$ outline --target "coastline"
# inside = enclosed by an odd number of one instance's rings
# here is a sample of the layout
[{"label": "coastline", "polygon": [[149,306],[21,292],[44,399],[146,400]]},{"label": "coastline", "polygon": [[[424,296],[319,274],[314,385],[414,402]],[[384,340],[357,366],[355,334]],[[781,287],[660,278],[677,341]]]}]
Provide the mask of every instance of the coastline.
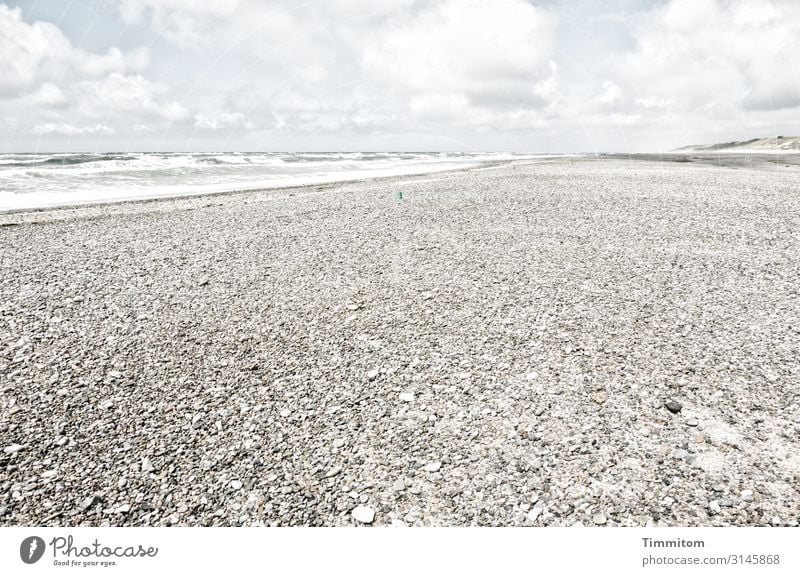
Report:
[{"label": "coastline", "polygon": [[14,213],[89,206],[179,198],[201,197],[250,192],[254,191],[312,187],[388,178],[397,178],[462,170],[477,166],[499,162],[512,162],[516,160],[488,161],[477,161],[473,164],[455,165],[446,162],[439,166],[434,165],[422,170],[422,166],[411,168],[399,167],[385,171],[377,170],[375,174],[370,174],[366,171],[361,171],[362,175],[351,177],[349,173],[344,175],[333,173],[322,176],[287,176],[282,179],[277,178],[271,183],[255,181],[251,184],[241,183],[234,185],[217,185],[210,187],[196,186],[183,191],[172,191],[166,192],[152,191],[130,196],[112,197],[105,199],[82,199],[66,202],[27,206],[16,208],[0,208],[0,215]]},{"label": "coastline", "polygon": [[425,176],[434,176],[473,170],[478,167],[500,165],[519,161],[515,160],[483,162],[474,166],[450,168],[443,170],[395,175],[383,175],[345,180],[322,181],[313,183],[283,185],[271,187],[235,188],[217,191],[117,199],[95,202],[80,202],[69,204],[0,210],[0,226],[16,225],[12,220],[14,216],[88,210],[103,208],[144,205],[195,200],[212,199],[222,197],[253,194],[287,194],[292,195],[298,191],[327,190],[337,186],[345,186],[351,184],[409,179]]},{"label": "coastline", "polygon": [[135,196],[96,201],[79,201],[53,205],[0,209],[0,226],[4,225],[3,216],[86,208],[198,198],[212,198],[220,196],[272,191],[307,190],[355,183],[407,178],[429,175],[433,176],[455,172],[492,170],[505,165],[528,164],[538,164],[581,160],[585,161],[614,159],[620,160],[656,162],[669,164],[691,162],[722,167],[759,170],[772,169],[777,166],[785,168],[800,168],[800,153],[775,154],[763,151],[748,153],[735,151],[726,153],[703,151],[675,151],[659,153],[592,153],[553,155],[542,157],[480,161],[467,166],[451,166],[424,171],[393,174],[381,174],[350,179],[324,178],[318,181],[296,184],[278,184],[274,186],[243,186],[207,191]]}]

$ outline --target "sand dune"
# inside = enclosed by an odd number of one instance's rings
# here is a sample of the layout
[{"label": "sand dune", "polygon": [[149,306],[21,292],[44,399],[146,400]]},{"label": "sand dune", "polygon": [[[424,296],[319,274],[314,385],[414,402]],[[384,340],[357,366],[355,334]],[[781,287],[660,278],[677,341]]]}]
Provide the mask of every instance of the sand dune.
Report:
[{"label": "sand dune", "polygon": [[776,136],[778,137],[759,138],[743,141],[736,141],[720,143],[700,145],[691,145],[679,148],[675,151],[699,152],[703,151],[726,152],[753,152],[760,153],[800,151],[800,137],[788,136]]}]

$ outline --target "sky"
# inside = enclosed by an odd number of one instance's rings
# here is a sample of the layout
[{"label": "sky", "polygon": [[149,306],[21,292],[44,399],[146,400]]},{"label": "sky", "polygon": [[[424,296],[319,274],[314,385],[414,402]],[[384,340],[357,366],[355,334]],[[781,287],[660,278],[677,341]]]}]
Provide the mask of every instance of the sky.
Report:
[{"label": "sky", "polygon": [[632,152],[669,150],[679,146],[800,133],[800,2],[793,0],[381,0],[204,0],[37,0],[0,2],[0,152],[412,150],[554,152]]}]

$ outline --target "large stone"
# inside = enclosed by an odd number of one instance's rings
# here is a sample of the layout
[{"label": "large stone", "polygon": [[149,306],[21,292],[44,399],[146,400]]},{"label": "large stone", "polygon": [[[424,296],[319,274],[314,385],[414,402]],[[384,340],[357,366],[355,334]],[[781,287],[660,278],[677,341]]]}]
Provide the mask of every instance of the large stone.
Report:
[{"label": "large stone", "polygon": [[358,522],[364,524],[372,524],[374,520],[375,514],[374,510],[370,506],[361,505],[354,508],[351,513],[352,517]]}]

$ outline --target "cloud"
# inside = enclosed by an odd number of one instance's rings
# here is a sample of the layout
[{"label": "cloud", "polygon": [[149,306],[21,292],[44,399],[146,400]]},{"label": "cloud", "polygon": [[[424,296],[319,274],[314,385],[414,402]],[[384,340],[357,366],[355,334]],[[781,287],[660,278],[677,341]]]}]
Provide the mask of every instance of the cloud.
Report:
[{"label": "cloud", "polygon": [[[800,131],[800,67],[791,65],[800,49],[800,4],[789,0],[627,0],[615,3],[508,0],[338,0],[299,2],[248,0],[123,0],[98,14],[97,26],[87,32],[95,52],[78,46],[54,24],[24,21],[21,11],[0,4],[0,118],[13,120],[15,134],[35,133],[58,146],[59,138],[104,135],[104,145],[180,148],[186,146],[295,149],[400,147],[405,148],[511,148],[524,150],[663,149],[695,141],[741,138],[775,130],[788,134]],[[102,43],[117,33],[126,48]],[[121,29],[100,34],[96,30],[116,23]]]},{"label": "cloud", "polygon": [[154,30],[160,35],[184,49],[194,46],[203,42],[216,24],[233,14],[239,4],[238,0],[204,0],[200,2],[193,0],[122,0],[119,9],[124,20],[129,23],[149,21]]},{"label": "cloud", "polygon": [[109,134],[115,131],[111,128],[102,124],[98,124],[94,126],[76,126],[69,123],[62,122],[60,123],[49,123],[37,125],[33,128],[32,133],[39,135],[59,134],[72,136],[86,134]]},{"label": "cloud", "polygon": [[413,13],[405,13],[388,21],[388,30],[378,30],[369,35],[362,57],[363,68],[367,77],[378,79],[386,90],[408,101],[408,109],[412,115],[429,119],[438,116],[451,120],[458,116],[466,123],[474,124],[477,117],[491,122],[489,111],[509,112],[519,108],[544,107],[556,96],[556,65],[553,60],[556,20],[551,14],[527,2],[518,0],[445,0]]},{"label": "cloud", "polygon": [[[147,22],[178,48],[193,54],[208,54],[211,68],[221,58],[246,65],[229,82],[229,94],[220,100],[232,111],[253,120],[253,125],[288,133],[387,131],[412,122],[446,122],[472,128],[500,121],[500,116],[530,107],[545,108],[558,96],[557,66],[553,60],[556,17],[524,0],[439,0],[432,2],[393,0],[378,4],[362,0],[339,0],[290,4],[248,0],[195,3],[184,1],[126,0],[120,9],[126,21]],[[219,120],[200,113],[194,117],[197,129],[214,130],[224,126]],[[225,77],[228,71],[204,68],[195,75],[202,80]]]},{"label": "cloud", "polygon": [[151,82],[140,75],[125,75],[118,73],[113,73],[101,80],[84,81],[77,85],[76,93],[80,112],[84,117],[103,117],[131,113],[143,116],[155,117],[172,122],[188,119],[190,112],[178,102],[160,100],[158,95],[167,91],[166,86]]},{"label": "cloud", "polygon": [[194,124],[195,128],[202,130],[208,130],[231,129],[243,125],[245,117],[240,113],[229,113],[225,112],[212,119],[204,114],[196,114]]},{"label": "cloud", "polygon": [[106,53],[94,53],[75,46],[56,25],[45,22],[24,22],[21,9],[0,4],[0,53],[4,54],[0,68],[0,114],[17,118],[16,122],[24,126],[21,132],[43,136],[70,136],[113,134],[121,130],[130,130],[142,120],[159,123],[179,122],[190,118],[188,110],[177,102],[165,97],[170,87],[146,79],[142,74],[150,65],[150,50],[143,46],[125,51],[113,45]]},{"label": "cloud", "polygon": [[673,0],[645,14],[636,24],[636,49],[620,57],[617,75],[636,96],[635,102],[651,110],[655,108],[686,112],[695,110],[744,111],[775,110],[800,106],[800,68],[791,64],[800,52],[800,5],[793,1],[745,0],[709,0],[702,2],[687,0]]},{"label": "cloud", "polygon": [[0,3],[0,52],[3,56],[2,69],[0,76],[0,95],[34,89],[43,82],[58,83],[76,77],[100,77],[111,72],[132,72],[144,69],[149,61],[149,51],[144,46],[126,53],[114,46],[105,54],[95,54],[74,47],[57,26],[46,22],[25,23],[22,19],[22,11],[18,8],[12,9]]},{"label": "cloud", "polygon": [[37,104],[38,105],[54,107],[64,105],[67,101],[67,100],[62,91],[57,85],[49,82],[44,82],[33,92],[27,96],[28,100]]}]

